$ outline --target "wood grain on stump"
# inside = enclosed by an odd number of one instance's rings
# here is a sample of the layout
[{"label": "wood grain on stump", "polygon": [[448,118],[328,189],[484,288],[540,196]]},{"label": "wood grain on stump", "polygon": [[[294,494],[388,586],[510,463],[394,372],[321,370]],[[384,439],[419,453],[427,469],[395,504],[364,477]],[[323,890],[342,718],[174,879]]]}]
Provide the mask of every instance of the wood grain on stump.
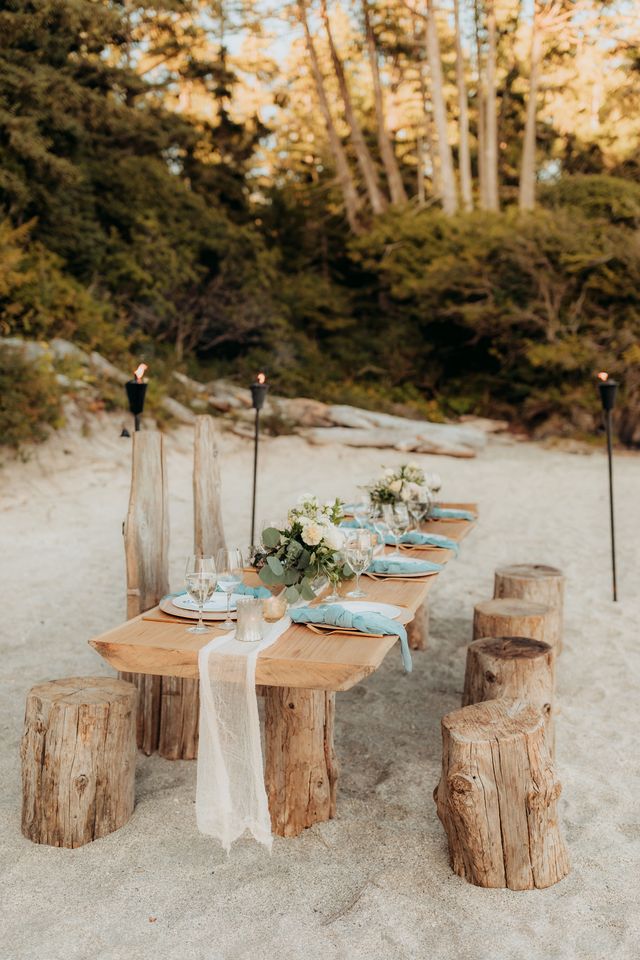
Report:
[{"label": "wood grain on stump", "polygon": [[265,699],[265,726],[266,760],[265,779],[273,832],[281,837],[294,837],[315,823],[327,821],[335,816],[338,768],[333,745],[335,702],[335,694],[326,691],[276,687],[265,687],[264,691]]},{"label": "wood grain on stump", "polygon": [[438,814],[447,835],[452,868],[456,874],[476,885],[484,887],[506,887],[516,890],[548,887],[566,876],[570,869],[567,851],[558,826],[557,803],[561,790],[546,743],[544,718],[538,708],[524,701],[504,698],[468,706],[447,715],[442,720],[443,751],[442,776],[434,794]]},{"label": "wood grain on stump", "polygon": [[553,711],[555,680],[555,658],[551,647],[546,642],[521,637],[480,638],[467,647],[466,668],[462,706],[505,697],[525,700],[539,707],[545,719],[547,730],[547,742],[552,753],[555,744]]},{"label": "wood grain on stump", "polygon": [[546,606],[521,599],[495,598],[476,604],[474,609],[473,632],[473,640],[482,638],[523,637],[546,641],[546,617],[548,610]]},{"label": "wood grain on stump", "polygon": [[22,833],[32,841],[54,846],[75,848],[115,831],[128,821],[134,809],[136,742],[135,736],[136,690],[132,685],[117,679],[80,677],[47,682],[33,687],[27,696],[24,732],[21,747],[23,797],[22,802]]},{"label": "wood grain on stump", "polygon": [[562,644],[565,577],[559,569],[550,566],[538,564],[522,564],[498,568],[495,573],[494,598],[517,598],[542,604],[548,607],[546,634],[545,638],[558,654],[561,650]]},{"label": "wood grain on stump", "polygon": [[429,609],[428,604],[426,601],[417,608],[414,618],[406,627],[409,646],[411,650],[425,650],[428,645],[429,619]]}]

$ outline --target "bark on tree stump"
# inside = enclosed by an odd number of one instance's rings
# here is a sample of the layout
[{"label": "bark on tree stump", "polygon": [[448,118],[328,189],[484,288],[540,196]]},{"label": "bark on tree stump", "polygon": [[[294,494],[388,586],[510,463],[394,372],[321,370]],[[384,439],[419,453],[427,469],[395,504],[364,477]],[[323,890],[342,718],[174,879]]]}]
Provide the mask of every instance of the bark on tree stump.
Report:
[{"label": "bark on tree stump", "polygon": [[519,599],[496,598],[476,604],[474,609],[473,632],[473,640],[484,638],[495,638],[515,636],[540,640],[546,642],[546,626],[547,606]]},{"label": "bark on tree stump", "polygon": [[315,823],[327,821],[335,816],[338,769],[333,743],[335,704],[335,694],[326,691],[291,688],[265,687],[265,732],[266,752],[265,779],[273,832],[281,837],[294,837]]},{"label": "bark on tree stump", "polygon": [[535,564],[524,564],[498,568],[495,573],[494,598],[517,598],[542,604],[548,607],[546,634],[545,639],[558,654],[562,648],[564,595],[565,579],[560,570],[550,566]]},{"label": "bark on tree stump", "polygon": [[115,831],[128,821],[134,808],[136,742],[136,688],[130,684],[114,678],[82,677],[51,681],[33,687],[27,697],[24,733],[21,746],[22,772],[22,832],[29,840],[54,846],[75,848]]},{"label": "bark on tree stump", "polygon": [[469,645],[467,653],[464,689],[462,706],[505,697],[528,701],[540,709],[545,719],[549,749],[553,754],[555,745],[553,709],[555,682],[555,660],[552,649],[546,642],[521,637],[480,638]]},{"label": "bark on tree stump", "polygon": [[407,625],[407,635],[410,649],[415,650],[426,650],[428,643],[429,619],[429,608],[426,600],[421,606],[417,608],[414,619]]},{"label": "bark on tree stump", "polygon": [[521,890],[548,887],[566,876],[570,869],[567,851],[559,829],[557,814],[557,799],[561,791],[545,740],[545,723],[539,709],[524,701],[504,698],[468,706],[447,715],[442,720],[443,750],[442,776],[434,794],[438,814],[448,838],[451,866],[455,873],[478,886]]}]

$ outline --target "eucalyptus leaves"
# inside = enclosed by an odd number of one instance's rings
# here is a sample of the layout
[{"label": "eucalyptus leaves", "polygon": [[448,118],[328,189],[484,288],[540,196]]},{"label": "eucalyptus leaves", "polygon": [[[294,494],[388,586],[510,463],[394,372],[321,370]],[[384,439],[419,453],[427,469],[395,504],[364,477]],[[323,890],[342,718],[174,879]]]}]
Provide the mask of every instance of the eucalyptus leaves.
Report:
[{"label": "eucalyptus leaves", "polygon": [[268,527],[262,531],[262,548],[258,550],[254,561],[258,569],[261,580],[268,586],[284,585],[287,599],[291,604],[300,599],[311,600],[315,597],[313,582],[319,579],[327,579],[332,582],[352,576],[350,568],[346,565],[341,553],[344,542],[344,532],[337,527],[343,517],[342,502],[338,499],[321,505],[316,497],[304,495],[295,507],[289,511],[286,528]]}]

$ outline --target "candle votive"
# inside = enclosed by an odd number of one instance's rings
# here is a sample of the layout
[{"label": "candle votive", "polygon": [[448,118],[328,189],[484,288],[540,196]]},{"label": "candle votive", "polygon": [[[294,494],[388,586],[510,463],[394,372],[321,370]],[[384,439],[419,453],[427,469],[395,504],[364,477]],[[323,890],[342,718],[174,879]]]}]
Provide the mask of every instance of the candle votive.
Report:
[{"label": "candle votive", "polygon": [[237,618],[236,639],[245,642],[257,642],[263,638],[263,627],[262,600],[258,598],[242,597],[237,599]]},{"label": "candle votive", "polygon": [[262,612],[265,621],[270,623],[275,622],[281,619],[285,616],[287,609],[287,601],[283,591],[280,595],[273,595],[262,600]]}]

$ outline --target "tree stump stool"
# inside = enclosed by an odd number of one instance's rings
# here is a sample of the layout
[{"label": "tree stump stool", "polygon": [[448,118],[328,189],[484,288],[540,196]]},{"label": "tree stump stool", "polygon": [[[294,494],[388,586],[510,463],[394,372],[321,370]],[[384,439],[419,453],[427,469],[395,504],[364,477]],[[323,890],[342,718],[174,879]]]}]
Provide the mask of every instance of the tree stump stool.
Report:
[{"label": "tree stump stool", "polygon": [[411,650],[426,650],[428,643],[429,619],[429,608],[426,600],[421,606],[417,608],[414,619],[406,626],[409,646]]},{"label": "tree stump stool", "polygon": [[557,813],[557,800],[561,791],[545,740],[545,722],[539,709],[524,701],[504,698],[468,706],[448,714],[442,721],[443,749],[442,775],[434,796],[438,814],[447,835],[452,869],[458,875],[478,886],[519,890],[548,887],[565,877],[570,869],[567,851],[559,829]]},{"label": "tree stump stool", "polygon": [[555,684],[555,660],[551,646],[542,641],[520,637],[481,638],[470,644],[467,650],[466,666],[462,706],[505,697],[526,700],[539,708],[544,716],[547,730],[547,745],[553,754],[555,747],[553,708]]},{"label": "tree stump stool", "polygon": [[524,564],[498,568],[495,573],[494,598],[517,598],[542,604],[548,607],[546,634],[545,639],[558,654],[562,648],[564,592],[565,578],[559,569],[549,566],[537,564]]},{"label": "tree stump stool", "polygon": [[544,605],[519,599],[495,598],[476,604],[474,609],[473,630],[473,640],[484,638],[517,637],[525,637],[546,642],[546,617],[548,608]]},{"label": "tree stump stool", "polygon": [[115,678],[82,677],[50,681],[33,687],[27,696],[24,732],[21,747],[22,771],[22,833],[34,842],[61,847],[75,848],[115,831],[128,821],[134,809],[136,742],[136,688],[131,684]]},{"label": "tree stump stool", "polygon": [[273,832],[280,837],[295,837],[314,823],[327,821],[335,816],[338,768],[333,741],[335,706],[335,693],[319,690],[273,687],[262,687],[265,698],[265,780]]}]

